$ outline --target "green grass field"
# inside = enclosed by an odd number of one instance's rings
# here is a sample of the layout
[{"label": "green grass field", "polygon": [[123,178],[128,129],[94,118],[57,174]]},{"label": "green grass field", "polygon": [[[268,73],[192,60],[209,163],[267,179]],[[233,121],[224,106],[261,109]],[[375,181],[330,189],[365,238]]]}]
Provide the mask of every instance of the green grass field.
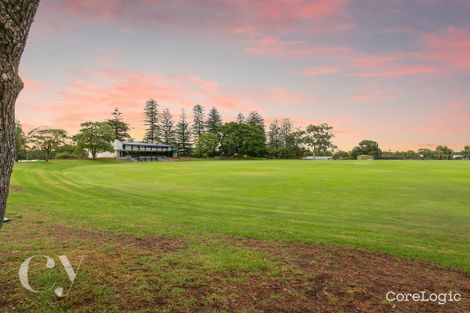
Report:
[{"label": "green grass field", "polygon": [[[49,163],[23,163],[15,166],[12,184],[23,190],[11,194],[7,216],[19,218],[34,214],[46,216],[48,221],[135,234],[139,236],[151,235],[172,238],[199,238],[222,236],[255,238],[266,241],[278,241],[348,245],[421,260],[426,260],[470,272],[470,161],[287,161],[220,161],[141,163],[129,163],[110,161],[53,161]],[[248,268],[255,259],[244,257],[234,263],[245,262]]]}]

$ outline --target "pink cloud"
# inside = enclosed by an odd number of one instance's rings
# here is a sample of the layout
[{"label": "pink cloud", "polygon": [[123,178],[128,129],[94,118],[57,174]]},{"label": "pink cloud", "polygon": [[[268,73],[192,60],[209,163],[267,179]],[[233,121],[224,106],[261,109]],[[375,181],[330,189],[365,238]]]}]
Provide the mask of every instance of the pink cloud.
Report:
[{"label": "pink cloud", "polygon": [[375,82],[370,82],[366,84],[359,87],[357,91],[358,95],[354,97],[355,100],[364,103],[364,102],[371,103],[377,103],[387,101],[395,98],[403,92],[400,89],[391,87],[392,86],[378,84]]},{"label": "pink cloud", "polygon": [[447,105],[448,108],[454,110],[463,110],[465,109],[470,110],[470,103],[451,103]]},{"label": "pink cloud", "polygon": [[245,50],[250,53],[254,54],[267,55],[273,57],[288,57],[293,58],[306,57],[310,57],[318,55],[323,55],[340,54],[350,52],[351,48],[338,46],[313,47],[309,44],[303,41],[281,40],[274,37],[259,37],[250,39],[246,42],[246,46]]},{"label": "pink cloud", "polygon": [[355,97],[355,101],[356,100],[360,102],[380,102],[392,99],[393,98],[392,96],[376,94],[365,94],[363,95],[359,95]]},{"label": "pink cloud", "polygon": [[309,67],[299,71],[299,73],[305,76],[319,76],[333,74],[341,72],[341,68],[333,66],[320,66],[318,67]]},{"label": "pink cloud", "polygon": [[470,70],[470,32],[464,31],[460,29],[452,27],[450,27],[438,34],[426,35],[423,36],[423,40],[426,46],[426,50],[422,53],[418,53],[417,56],[427,59],[433,60],[458,69]]},{"label": "pink cloud", "polygon": [[[439,114],[428,116],[423,124],[416,127],[419,131],[428,133],[433,134],[436,136],[457,136],[461,135],[470,134],[470,113],[466,112],[444,112]],[[458,137],[454,138],[458,140]]]},{"label": "pink cloud", "polygon": [[[191,75],[160,75],[129,71],[107,70],[78,70],[75,74],[80,77],[93,77],[95,81],[84,81],[80,79],[73,80],[60,90],[56,99],[47,103],[34,103],[28,112],[28,116],[49,116],[46,120],[49,124],[67,129],[72,133],[78,129],[80,123],[87,120],[101,120],[109,118],[111,111],[117,106],[124,114],[125,118],[134,128],[132,132],[136,135],[141,134],[143,127],[143,107],[146,100],[153,98],[159,102],[162,108],[169,108],[176,118],[183,107],[189,112],[193,105],[200,104],[208,108],[215,106],[221,110],[224,117],[228,120],[239,112],[247,112],[256,110],[264,114],[267,108],[279,107],[301,103],[307,100],[303,95],[280,88],[257,88],[249,90],[227,89],[214,82]],[[27,117],[26,122],[34,125]],[[20,103],[21,108],[25,106]]]},{"label": "pink cloud", "polygon": [[35,80],[27,79],[28,78],[23,78],[23,82],[24,86],[25,89],[36,90],[47,88],[47,84],[43,82]]},{"label": "pink cloud", "polygon": [[[330,28],[341,28],[350,27],[351,19],[346,9],[351,0],[294,0],[286,1],[282,0],[262,1],[241,0],[229,1],[203,1],[177,0],[170,3],[163,1],[135,0],[131,2],[124,0],[104,0],[100,1],[86,0],[67,0],[48,5],[49,9],[57,8],[68,15],[80,16],[90,19],[95,19],[105,22],[130,22],[144,26],[160,24],[172,24],[177,27],[200,26],[204,27],[218,25],[231,29],[242,28],[249,28],[258,33],[270,31],[294,32],[300,29],[308,31]],[[338,23],[339,19],[344,23]]]},{"label": "pink cloud", "polygon": [[372,71],[357,71],[356,73],[352,73],[351,76],[368,77],[376,77],[380,78],[395,77],[412,76],[421,75],[436,74],[437,70],[434,68],[428,66],[412,65],[406,66],[390,66],[384,69],[380,69]]},{"label": "pink cloud", "polygon": [[336,74],[341,74],[345,76],[357,77],[382,78],[394,78],[407,76],[428,75],[435,75],[440,74],[440,70],[434,66],[417,64],[411,65],[406,63],[410,60],[410,55],[403,53],[376,55],[362,53],[351,50],[342,54],[331,54],[326,62],[332,65],[326,65],[314,67],[307,67],[297,72],[305,76],[312,76]]},{"label": "pink cloud", "polygon": [[318,52],[318,48],[314,47],[309,43],[302,40],[287,39],[286,36],[295,35],[306,35],[318,32],[350,30],[353,26],[351,16],[347,10],[350,0],[289,0],[256,1],[246,0],[215,1],[197,1],[183,0],[167,2],[163,1],[133,0],[135,1],[115,0],[94,1],[90,0],[65,0],[46,4],[45,8],[51,17],[58,13],[73,17],[79,17],[84,20],[105,23],[112,23],[125,32],[129,32],[136,28],[147,30],[167,28],[178,31],[191,32],[197,29],[199,36],[215,36],[220,40],[231,41],[238,40],[246,52],[274,56],[289,56],[294,57],[307,56]]}]

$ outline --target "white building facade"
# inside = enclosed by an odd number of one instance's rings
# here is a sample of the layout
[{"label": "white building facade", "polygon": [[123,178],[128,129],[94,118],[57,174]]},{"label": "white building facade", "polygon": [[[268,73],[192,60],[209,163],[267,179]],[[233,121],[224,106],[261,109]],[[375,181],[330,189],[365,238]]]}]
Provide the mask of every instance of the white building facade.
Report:
[{"label": "white building facade", "polygon": [[138,161],[142,162],[151,161],[156,161],[165,159],[171,157],[177,157],[177,150],[170,145],[162,144],[154,144],[150,143],[136,142],[120,141],[116,140],[113,145],[114,152],[105,152],[97,154],[97,158],[109,158]]}]

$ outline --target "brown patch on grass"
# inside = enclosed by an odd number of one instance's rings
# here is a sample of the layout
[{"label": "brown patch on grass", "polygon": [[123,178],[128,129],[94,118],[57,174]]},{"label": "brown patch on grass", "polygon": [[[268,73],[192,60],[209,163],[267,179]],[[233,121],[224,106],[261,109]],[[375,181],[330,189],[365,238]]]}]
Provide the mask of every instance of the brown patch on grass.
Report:
[{"label": "brown patch on grass", "polygon": [[[141,237],[127,234],[52,223],[43,217],[43,223],[32,222],[32,218],[24,218],[4,227],[0,235],[2,242],[0,249],[0,289],[0,312],[62,311],[87,312],[105,311],[110,312],[328,312],[469,312],[470,278],[467,274],[427,263],[413,261],[358,249],[304,244],[290,244],[249,240],[236,240],[224,238],[202,239],[205,245],[219,247],[221,243],[262,253],[273,264],[272,268],[259,271],[239,271],[229,270],[216,272],[199,264],[197,256],[187,253],[192,245],[189,241],[147,236]],[[31,293],[23,289],[19,283],[17,270],[25,258],[36,254],[44,254],[55,258],[59,266],[57,255],[67,255],[74,267],[78,264],[80,257],[84,257],[77,279],[69,295],[63,299]],[[423,290],[436,293],[453,291],[462,293],[462,302],[443,305],[431,303],[387,303],[384,296],[389,290],[397,292],[417,292]],[[58,265],[54,277],[44,283],[47,288],[54,281],[60,286],[69,287],[67,277]],[[33,280],[34,286],[40,286],[41,280]],[[38,276],[37,272],[32,271],[31,276]]]},{"label": "brown patch on grass", "polygon": [[19,193],[24,191],[22,187],[18,185],[10,185],[9,192],[12,193]]},{"label": "brown patch on grass", "polygon": [[[284,264],[289,266],[287,271],[283,274],[286,280],[271,280],[271,284],[283,286],[277,288],[287,295],[293,290],[303,295],[303,299],[315,304],[315,309],[322,312],[470,312],[470,276],[466,273],[453,270],[426,262],[418,262],[382,253],[378,253],[352,248],[321,245],[269,243],[252,240],[244,240],[242,245],[274,255]],[[449,302],[445,305],[428,302],[399,302],[389,303],[384,297],[389,290],[398,293],[414,293],[422,291],[433,293],[459,292],[462,296],[462,302]],[[275,311],[292,312],[304,312],[306,308],[297,309],[291,307],[286,310],[279,308]],[[255,292],[255,297],[268,297],[268,291],[261,292],[258,288]]]},{"label": "brown patch on grass", "polygon": [[111,244],[126,248],[143,249],[147,251],[162,252],[164,253],[173,252],[186,247],[188,244],[178,240],[162,237],[155,237],[149,236],[141,237],[129,234],[92,229],[88,229],[81,227],[72,227],[60,224],[56,224],[47,230],[47,235],[53,238],[60,238],[60,240],[65,242],[77,240],[81,241],[83,240],[96,243],[100,245]]}]

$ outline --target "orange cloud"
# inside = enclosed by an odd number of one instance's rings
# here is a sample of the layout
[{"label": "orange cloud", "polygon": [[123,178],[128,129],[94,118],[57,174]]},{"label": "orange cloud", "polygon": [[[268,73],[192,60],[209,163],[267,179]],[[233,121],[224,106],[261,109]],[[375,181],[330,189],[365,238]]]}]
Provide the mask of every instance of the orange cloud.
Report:
[{"label": "orange cloud", "polygon": [[[85,81],[78,79],[72,81],[58,93],[58,98],[48,103],[37,103],[30,108],[27,114],[46,116],[49,124],[68,129],[72,133],[78,129],[81,122],[88,120],[100,120],[109,118],[111,111],[117,106],[124,114],[125,118],[134,128],[132,132],[139,135],[143,127],[143,105],[150,98],[156,99],[160,104],[162,108],[169,108],[176,118],[183,107],[189,112],[193,105],[200,104],[208,108],[215,106],[220,109],[226,118],[235,117],[238,112],[246,113],[253,110],[265,113],[267,108],[279,107],[301,103],[307,99],[302,95],[279,88],[240,90],[223,88],[216,83],[191,75],[160,75],[129,71],[109,70],[100,70],[94,71],[80,70],[75,73],[81,77],[93,77],[96,81]],[[28,118],[26,118],[27,123],[31,124]]]}]

